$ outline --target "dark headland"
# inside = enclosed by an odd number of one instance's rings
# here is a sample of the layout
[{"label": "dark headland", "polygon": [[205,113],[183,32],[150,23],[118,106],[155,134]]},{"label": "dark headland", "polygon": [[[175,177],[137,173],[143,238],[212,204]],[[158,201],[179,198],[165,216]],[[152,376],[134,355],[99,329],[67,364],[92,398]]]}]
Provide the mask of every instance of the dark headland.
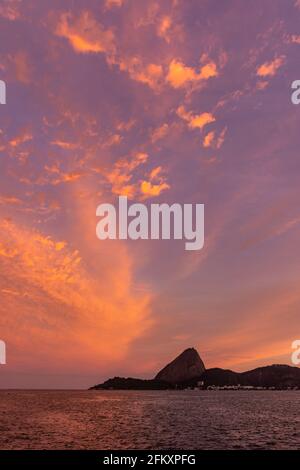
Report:
[{"label": "dark headland", "polygon": [[116,377],[109,379],[103,383],[91,387],[91,390],[163,390],[195,388],[210,389],[218,388],[233,389],[275,389],[279,390],[288,389],[300,389],[300,368],[283,365],[271,365],[240,373],[219,368],[206,369],[196,349],[192,348],[188,348],[167,365],[152,379],[145,379]]}]

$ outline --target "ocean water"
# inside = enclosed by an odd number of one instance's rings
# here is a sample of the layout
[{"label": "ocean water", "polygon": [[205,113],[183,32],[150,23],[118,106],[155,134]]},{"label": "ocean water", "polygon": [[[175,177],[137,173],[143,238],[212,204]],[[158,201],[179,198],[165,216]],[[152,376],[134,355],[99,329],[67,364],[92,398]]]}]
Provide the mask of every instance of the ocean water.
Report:
[{"label": "ocean water", "polygon": [[300,449],[300,391],[54,391],[0,391],[0,449],[150,449],[155,450],[166,449]]}]

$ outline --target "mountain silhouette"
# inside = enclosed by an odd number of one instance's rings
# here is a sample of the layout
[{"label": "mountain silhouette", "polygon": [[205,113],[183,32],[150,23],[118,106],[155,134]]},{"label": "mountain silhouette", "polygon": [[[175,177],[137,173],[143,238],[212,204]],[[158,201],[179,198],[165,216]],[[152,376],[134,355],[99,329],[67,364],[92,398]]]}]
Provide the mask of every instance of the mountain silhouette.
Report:
[{"label": "mountain silhouette", "polygon": [[146,379],[116,377],[109,379],[103,383],[91,387],[91,389],[119,389],[148,390],[181,389],[198,386],[200,383],[202,388],[207,388],[212,386],[221,387],[232,386],[253,387],[279,389],[300,388],[300,368],[277,364],[258,368],[244,372],[235,372],[231,370],[217,368],[205,369],[204,364],[195,348],[188,348],[157,373],[154,379]]},{"label": "mountain silhouette", "polygon": [[177,384],[181,382],[187,381],[201,376],[205,370],[205,366],[198,353],[196,349],[192,348],[189,348],[185,350],[171,362],[164,367],[155,377],[155,380],[159,380],[165,382],[173,384]]}]

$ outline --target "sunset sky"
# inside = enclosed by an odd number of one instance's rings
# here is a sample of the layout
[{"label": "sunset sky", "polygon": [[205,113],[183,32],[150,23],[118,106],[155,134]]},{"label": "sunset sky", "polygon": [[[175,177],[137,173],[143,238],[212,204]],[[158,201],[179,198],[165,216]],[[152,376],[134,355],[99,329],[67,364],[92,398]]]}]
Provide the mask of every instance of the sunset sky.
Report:
[{"label": "sunset sky", "polygon": [[[85,388],[114,375],[150,377],[186,347],[196,346],[207,368],[215,366],[243,370],[277,362],[291,364],[291,342],[300,337],[300,106],[291,104],[291,83],[300,77],[300,0],[258,0],[236,0],[67,0],[0,0],[0,79],[7,83],[7,104],[0,107],[0,337],[7,345],[7,366],[0,366],[0,387]],[[118,195],[127,195],[131,202],[156,203],[205,203],[205,247],[200,251],[185,251],[183,241],[101,241],[96,238],[96,207],[103,202],[116,203]]]}]

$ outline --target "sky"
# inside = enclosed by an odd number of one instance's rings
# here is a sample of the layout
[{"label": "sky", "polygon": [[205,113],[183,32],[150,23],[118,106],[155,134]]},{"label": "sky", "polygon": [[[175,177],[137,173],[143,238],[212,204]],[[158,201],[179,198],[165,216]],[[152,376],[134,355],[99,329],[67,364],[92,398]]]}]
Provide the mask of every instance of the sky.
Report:
[{"label": "sky", "polygon": [[[7,103],[0,108],[0,337],[7,346],[7,364],[0,367],[0,388],[86,388],[115,375],[150,377],[187,347],[196,347],[207,368],[219,366],[239,371],[274,363],[291,364],[291,342],[299,338],[300,284],[300,187],[299,183],[300,107],[291,104],[291,83],[300,78],[300,0],[285,0],[239,0],[152,0],[0,0],[0,77],[7,85]],[[205,245],[201,251],[186,251],[182,240],[99,240],[96,236],[96,207],[103,202],[115,204],[119,195],[126,195],[131,202],[205,204]]]}]

